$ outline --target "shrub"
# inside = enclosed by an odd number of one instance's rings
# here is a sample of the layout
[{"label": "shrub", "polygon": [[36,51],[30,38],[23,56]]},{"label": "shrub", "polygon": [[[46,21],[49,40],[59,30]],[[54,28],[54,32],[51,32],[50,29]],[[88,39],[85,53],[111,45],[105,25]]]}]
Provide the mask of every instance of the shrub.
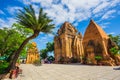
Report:
[{"label": "shrub", "polygon": [[41,60],[35,60],[33,64],[37,66],[40,66],[41,64]]},{"label": "shrub", "polygon": [[73,57],[70,59],[71,63],[77,63],[78,61],[78,59]]},{"label": "shrub", "polygon": [[110,50],[110,52],[114,55],[120,54],[119,53],[120,49],[119,51],[116,47],[112,47]]},{"label": "shrub", "polygon": [[99,60],[97,61],[102,60],[102,56],[95,56],[95,60]]},{"label": "shrub", "polygon": [[61,56],[59,60],[60,63],[62,64],[64,61],[64,57]]},{"label": "shrub", "polygon": [[50,56],[47,58],[49,62],[50,60],[51,62],[55,60],[56,59],[52,56]]},{"label": "shrub", "polygon": [[5,73],[5,69],[8,67],[9,63],[5,61],[1,61],[0,64],[0,74],[1,74]]}]

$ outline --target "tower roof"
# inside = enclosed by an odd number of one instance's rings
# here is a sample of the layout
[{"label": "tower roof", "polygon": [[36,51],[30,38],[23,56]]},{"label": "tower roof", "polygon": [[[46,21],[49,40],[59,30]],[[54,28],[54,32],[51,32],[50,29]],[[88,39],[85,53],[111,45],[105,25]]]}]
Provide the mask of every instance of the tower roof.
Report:
[{"label": "tower roof", "polygon": [[72,24],[68,22],[64,22],[63,24],[58,31],[58,35],[59,34],[63,33],[69,29],[69,31],[70,29],[72,33],[77,33],[77,31],[73,25],[72,27]]},{"label": "tower roof", "polygon": [[37,46],[35,42],[31,42],[33,43],[31,44],[34,48],[35,47]]},{"label": "tower roof", "polygon": [[[71,23],[70,23],[66,21],[65,21],[61,27],[62,28],[67,28],[68,26],[74,28],[74,30],[78,31],[77,30]],[[69,26],[69,25],[70,25],[71,26]]]},{"label": "tower roof", "polygon": [[110,38],[108,36],[101,27],[97,24],[96,24],[94,20],[90,20],[90,22],[88,26],[84,35],[84,39],[88,38],[92,36],[93,37],[97,37],[106,38]]},{"label": "tower roof", "polygon": [[90,22],[90,24],[94,24],[97,29],[99,32],[102,38],[108,38],[108,36],[105,32],[99,25],[95,23],[95,21],[91,19]]}]

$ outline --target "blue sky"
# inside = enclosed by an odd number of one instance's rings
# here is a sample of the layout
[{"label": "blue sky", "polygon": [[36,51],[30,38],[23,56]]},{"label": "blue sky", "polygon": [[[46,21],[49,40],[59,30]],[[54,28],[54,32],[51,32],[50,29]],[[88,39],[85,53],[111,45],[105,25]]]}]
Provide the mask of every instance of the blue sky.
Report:
[{"label": "blue sky", "polygon": [[[120,34],[120,0],[0,0],[0,28],[5,27],[11,27],[12,24],[15,23],[15,15],[18,9],[23,9],[24,6],[29,6],[27,5],[32,4],[34,8],[36,11],[36,17],[38,14],[39,9],[41,6],[44,10],[44,12],[48,13],[48,16],[55,21],[52,22],[54,23],[56,28],[53,30],[56,34],[57,31],[64,22],[67,21],[71,23],[72,23],[73,27],[74,25],[76,29],[84,35],[85,30],[88,25],[91,18],[94,19],[95,22],[103,28],[107,34],[111,34],[116,35]],[[32,41],[34,41],[36,42],[39,49],[39,50],[45,48],[47,42],[49,42],[53,41],[54,35],[48,34],[50,35],[46,35],[42,33],[40,33],[40,34],[37,38]]]}]

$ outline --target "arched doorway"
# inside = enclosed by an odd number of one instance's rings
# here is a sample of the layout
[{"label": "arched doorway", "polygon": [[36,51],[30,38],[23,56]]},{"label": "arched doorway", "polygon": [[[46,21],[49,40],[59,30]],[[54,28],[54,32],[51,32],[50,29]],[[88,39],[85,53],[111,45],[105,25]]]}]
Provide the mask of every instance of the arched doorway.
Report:
[{"label": "arched doorway", "polygon": [[89,64],[96,64],[95,55],[95,42],[93,40],[89,40],[89,41],[86,47],[86,63]]}]

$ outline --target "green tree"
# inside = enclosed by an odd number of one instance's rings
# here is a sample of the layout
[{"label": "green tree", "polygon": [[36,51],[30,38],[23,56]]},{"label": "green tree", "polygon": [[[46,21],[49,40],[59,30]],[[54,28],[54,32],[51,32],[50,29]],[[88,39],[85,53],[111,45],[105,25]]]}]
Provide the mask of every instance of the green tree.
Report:
[{"label": "green tree", "polygon": [[[26,37],[20,37],[23,36],[19,33],[17,33],[19,32],[14,29],[10,28],[5,28],[1,30],[0,33],[0,38],[1,36],[0,41],[0,46],[1,44],[0,49],[1,56],[5,56],[14,52],[20,45],[25,38]],[[5,34],[2,34],[3,33]],[[13,44],[14,44],[14,45],[13,46]]]},{"label": "green tree", "polygon": [[[7,68],[9,64],[12,60],[14,55],[13,53],[18,49],[20,45],[23,41],[24,39],[25,41],[26,36],[23,34],[20,33],[22,32],[18,29],[16,28],[19,26],[13,26],[15,27],[7,28],[0,29],[0,55],[1,53],[0,60],[0,73],[4,73],[5,69],[6,68]],[[24,47],[22,51],[21,52],[20,56],[24,56],[25,58],[26,54],[26,47],[28,46]],[[27,30],[26,33],[28,33]]]},{"label": "green tree", "polygon": [[25,39],[18,49],[14,54],[15,54],[13,59],[8,68],[7,71],[9,71],[13,68],[15,68],[15,64],[20,54],[20,53],[26,44],[32,39],[36,38],[39,34],[40,32],[47,33],[52,33],[52,29],[54,28],[54,24],[50,23],[53,21],[46,15],[48,14],[44,13],[42,8],[41,7],[39,11],[39,15],[40,16],[36,17],[35,12],[32,6],[31,5],[28,7],[24,7],[24,10],[19,10],[19,12],[16,17],[17,22],[21,25],[32,30],[33,30],[33,34]]},{"label": "green tree", "polygon": [[40,55],[42,59],[44,59],[48,57],[49,57],[48,53],[52,53],[54,50],[54,43],[53,42],[49,42],[47,43],[46,44],[46,48],[41,50],[40,51]]},{"label": "green tree", "polygon": [[120,50],[120,34],[115,36],[114,36],[110,34],[109,36],[112,41],[116,43]]},{"label": "green tree", "polygon": [[33,32],[32,30],[21,25],[17,23],[15,23],[12,25],[12,29],[13,29],[19,32],[22,36],[20,37],[24,37],[27,38],[25,37],[30,36],[34,33]]},{"label": "green tree", "polygon": [[[7,56],[8,58],[9,63],[11,61],[11,57],[15,54],[13,54],[19,47],[21,43],[25,40],[28,35],[31,35],[32,31],[29,30],[31,29],[24,28],[22,25],[18,24],[14,23],[16,24],[12,24],[14,25],[10,28],[6,28],[0,29],[0,46],[1,44],[0,49],[1,56]],[[25,47],[24,47],[21,53],[22,54],[20,55],[25,57],[26,53],[26,47],[28,47],[28,45]]]},{"label": "green tree", "polygon": [[56,59],[52,56],[49,56],[48,59],[48,61],[54,61]]},{"label": "green tree", "polygon": [[54,43],[52,42],[48,42],[46,45],[46,47],[48,51],[49,52],[53,52],[54,50]]},{"label": "green tree", "polygon": [[41,59],[44,59],[48,57],[48,50],[47,49],[44,49],[40,50],[40,55]]},{"label": "green tree", "polygon": [[114,55],[120,54],[119,53],[120,49],[119,51],[116,47],[114,47],[110,49],[110,52]]}]

